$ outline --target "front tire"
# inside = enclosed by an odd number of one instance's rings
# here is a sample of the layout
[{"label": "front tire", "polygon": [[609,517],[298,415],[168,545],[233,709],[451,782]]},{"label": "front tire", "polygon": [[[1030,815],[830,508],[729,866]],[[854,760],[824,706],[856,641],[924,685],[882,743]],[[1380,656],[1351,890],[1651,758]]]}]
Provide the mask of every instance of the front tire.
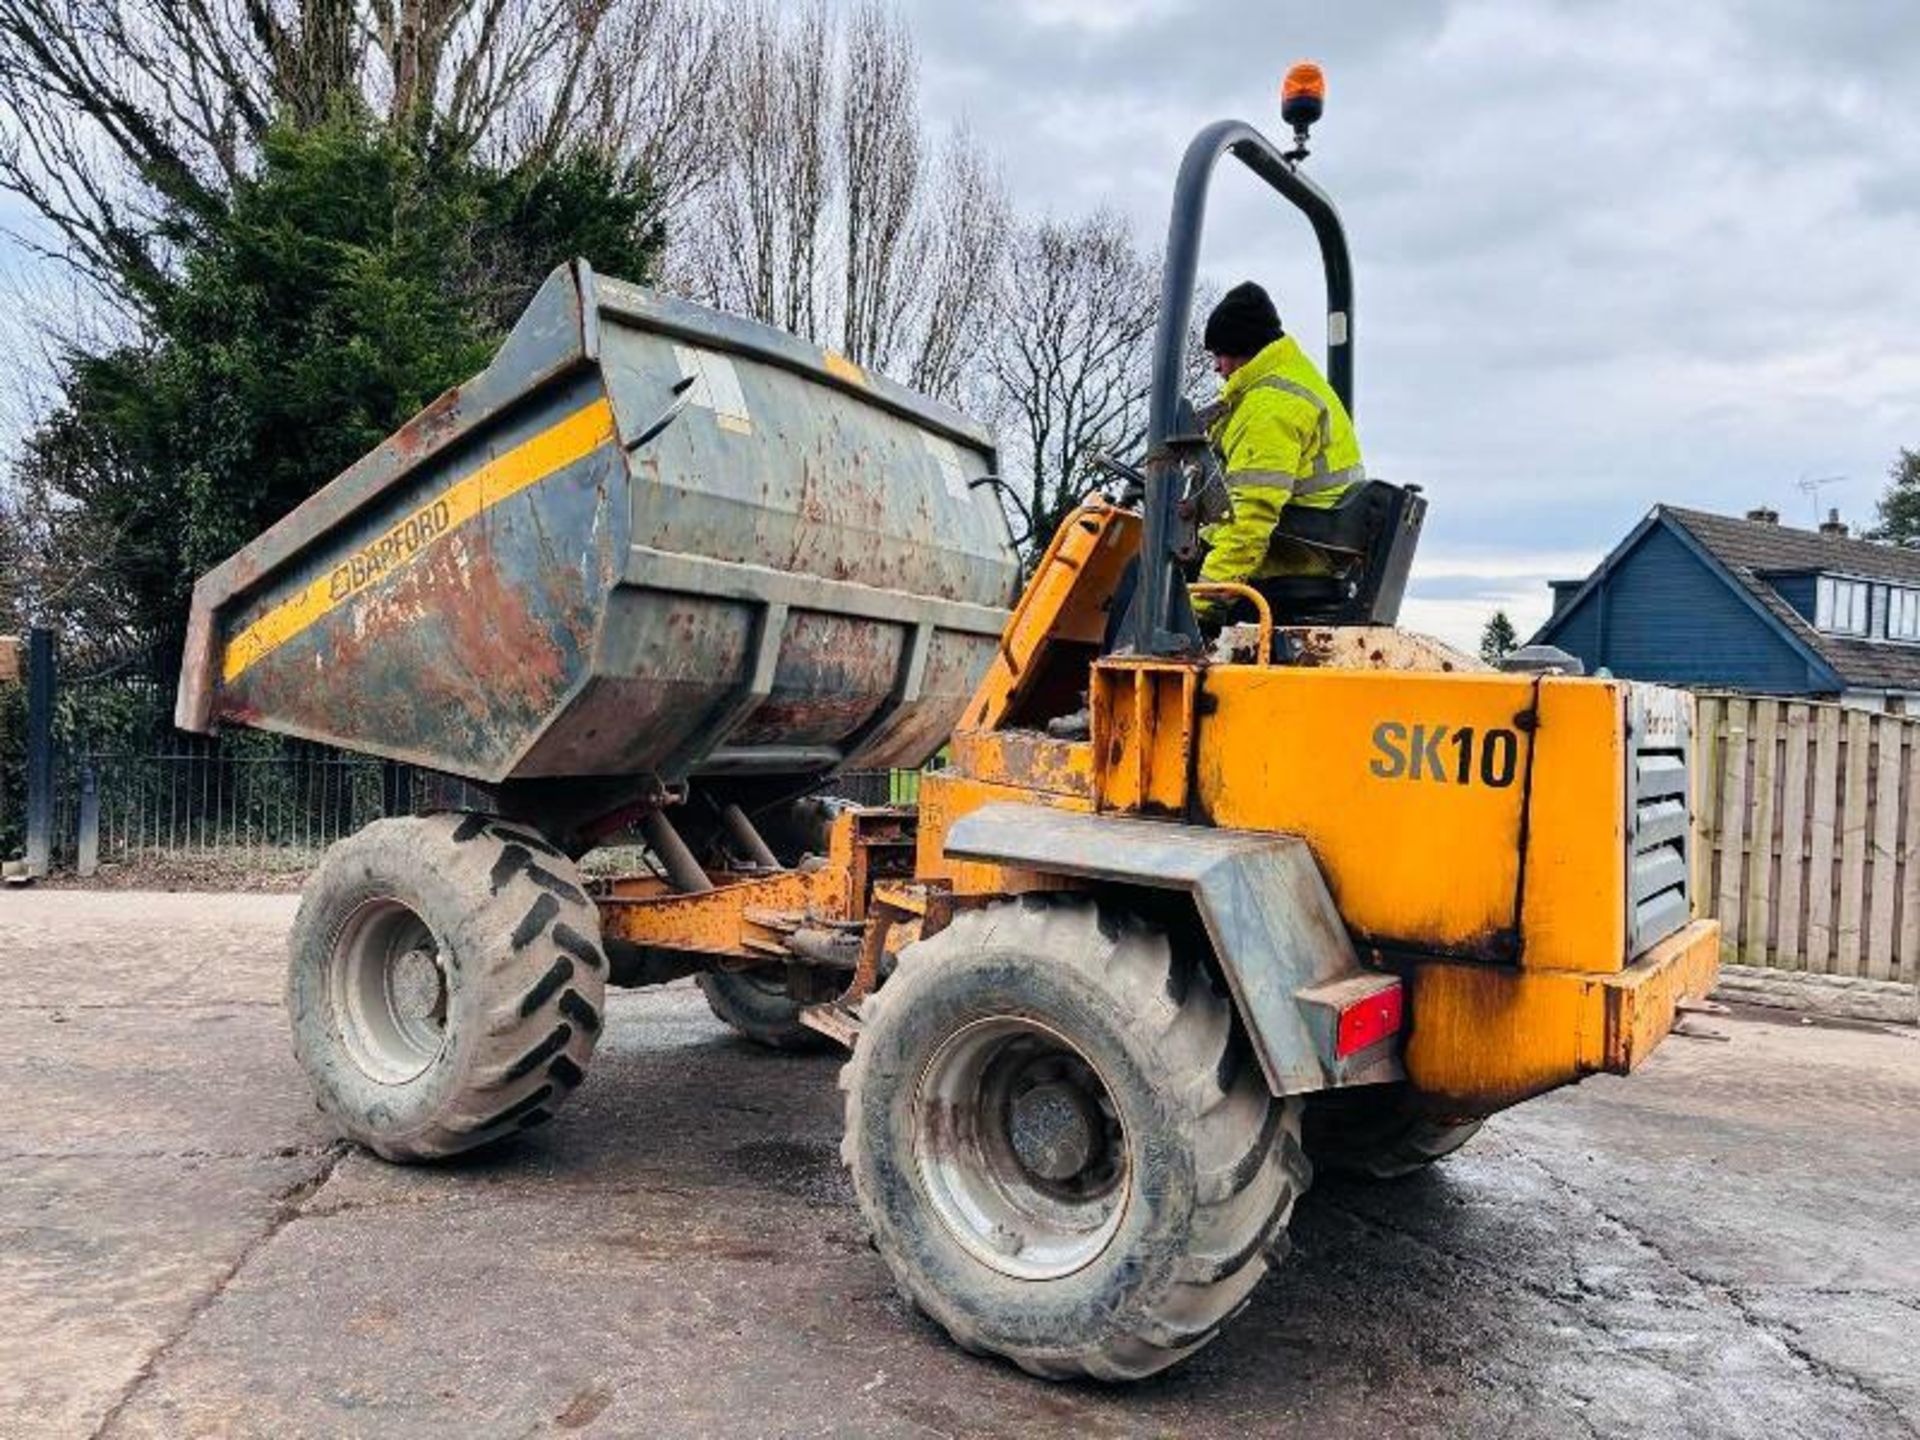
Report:
[{"label": "front tire", "polygon": [[294,1048],[321,1105],[347,1136],[391,1161],[429,1161],[481,1146],[546,1121],[581,1081],[601,1028],[607,965],[600,947],[597,913],[570,861],[530,829],[476,815],[439,814],[377,821],[332,847],[306,885],[291,936],[288,999]]},{"label": "front tire", "polygon": [[1028,898],[961,914],[940,934],[905,949],[893,977],[866,1002],[860,1039],[841,1079],[847,1094],[843,1153],[877,1246],[906,1295],[969,1351],[997,1354],[1044,1378],[1136,1379],[1162,1370],[1210,1342],[1287,1248],[1285,1226],[1312,1173],[1298,1142],[1299,1102],[1273,1099],[1237,1028],[1231,1005],[1193,955],[1174,955],[1163,932],[1080,899]]}]

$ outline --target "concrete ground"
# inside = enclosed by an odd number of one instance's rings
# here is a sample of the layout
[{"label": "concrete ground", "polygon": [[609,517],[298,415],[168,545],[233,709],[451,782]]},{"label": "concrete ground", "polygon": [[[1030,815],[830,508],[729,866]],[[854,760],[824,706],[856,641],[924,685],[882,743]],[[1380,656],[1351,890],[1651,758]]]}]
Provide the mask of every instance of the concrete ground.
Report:
[{"label": "concrete ground", "polygon": [[291,897],[26,892],[0,895],[0,1314],[0,1432],[10,1435],[1020,1435],[1920,1436],[1920,1040],[1912,1030],[1810,1026],[1759,1014],[1714,1020],[1729,1040],[1673,1039],[1631,1080],[1599,1079],[1501,1116],[1467,1150],[1423,1177],[1393,1186],[1321,1185],[1297,1213],[1295,1256],[1221,1341],[1172,1375],[1129,1389],[1051,1386],[959,1352],[897,1301],[840,1173],[834,1060],[778,1058],[733,1040],[688,987],[616,997],[591,1079],[558,1121],[486,1160],[433,1170],[400,1170],[334,1144],[290,1058],[278,1002]]}]

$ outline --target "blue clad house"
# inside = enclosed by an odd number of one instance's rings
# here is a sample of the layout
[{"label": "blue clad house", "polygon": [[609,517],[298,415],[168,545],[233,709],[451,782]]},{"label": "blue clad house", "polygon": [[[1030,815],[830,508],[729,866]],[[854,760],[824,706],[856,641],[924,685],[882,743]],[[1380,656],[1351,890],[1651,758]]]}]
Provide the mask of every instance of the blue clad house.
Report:
[{"label": "blue clad house", "polygon": [[1761,509],[1737,518],[1657,505],[1585,580],[1554,581],[1555,612],[1533,640],[1557,646],[1582,659],[1590,672],[1602,666],[1620,677],[1774,695],[1840,700],[1849,705],[1898,713],[1920,713],[1920,550],[1853,538],[1835,513],[1816,531],[1782,525],[1776,512]]}]

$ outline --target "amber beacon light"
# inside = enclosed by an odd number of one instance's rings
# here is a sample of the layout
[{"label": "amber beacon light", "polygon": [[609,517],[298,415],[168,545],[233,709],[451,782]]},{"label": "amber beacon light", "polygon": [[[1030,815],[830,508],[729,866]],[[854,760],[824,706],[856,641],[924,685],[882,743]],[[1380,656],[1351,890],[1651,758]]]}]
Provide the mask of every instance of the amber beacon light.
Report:
[{"label": "amber beacon light", "polygon": [[1325,75],[1320,66],[1312,61],[1302,61],[1293,65],[1286,74],[1282,86],[1282,118],[1293,130],[1296,148],[1287,158],[1296,161],[1306,156],[1309,129],[1323,114],[1326,89]]}]

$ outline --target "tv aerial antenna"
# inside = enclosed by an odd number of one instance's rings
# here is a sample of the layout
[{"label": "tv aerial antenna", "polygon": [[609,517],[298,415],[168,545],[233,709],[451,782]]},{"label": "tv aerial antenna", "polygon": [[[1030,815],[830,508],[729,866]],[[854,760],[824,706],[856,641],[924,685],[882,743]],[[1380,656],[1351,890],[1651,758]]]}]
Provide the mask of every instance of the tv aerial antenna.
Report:
[{"label": "tv aerial antenna", "polygon": [[1821,520],[1819,492],[1827,486],[1843,482],[1848,478],[1844,475],[1813,476],[1804,474],[1795,483],[1795,488],[1808,497],[1813,509],[1813,523],[1817,526]]}]

